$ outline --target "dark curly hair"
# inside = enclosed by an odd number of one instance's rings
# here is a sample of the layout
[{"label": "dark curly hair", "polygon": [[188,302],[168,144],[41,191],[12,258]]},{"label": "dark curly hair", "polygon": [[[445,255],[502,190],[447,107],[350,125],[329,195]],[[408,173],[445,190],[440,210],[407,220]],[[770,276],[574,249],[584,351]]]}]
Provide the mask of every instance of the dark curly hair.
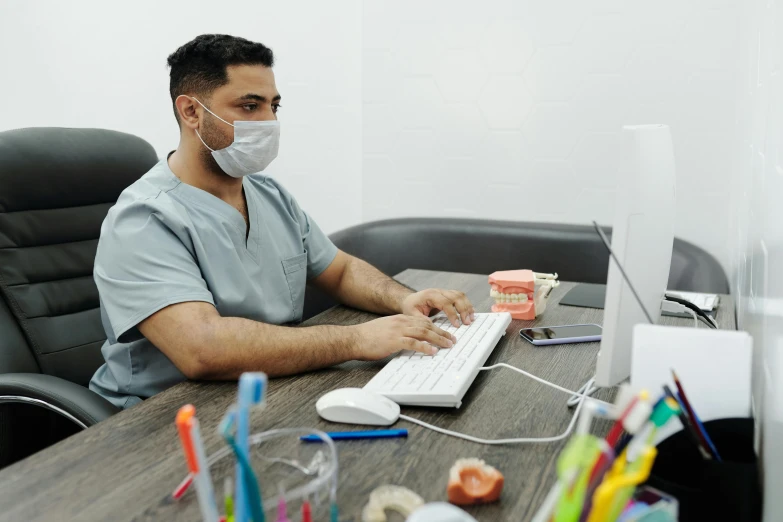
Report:
[{"label": "dark curly hair", "polygon": [[[260,43],[252,42],[243,38],[218,34],[205,34],[197,37],[179,48],[167,58],[167,63],[170,68],[170,93],[173,104],[179,95],[186,93],[192,93],[208,98],[212,91],[228,82],[227,67],[233,65],[262,65],[271,68],[275,62],[272,50]],[[176,106],[174,106],[175,116],[179,122]]]}]

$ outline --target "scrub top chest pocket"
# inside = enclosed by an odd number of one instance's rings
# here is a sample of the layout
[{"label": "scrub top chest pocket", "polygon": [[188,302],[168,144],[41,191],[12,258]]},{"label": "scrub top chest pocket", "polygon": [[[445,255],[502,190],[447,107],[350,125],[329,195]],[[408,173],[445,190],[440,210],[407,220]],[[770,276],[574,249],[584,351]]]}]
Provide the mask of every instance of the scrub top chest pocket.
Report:
[{"label": "scrub top chest pocket", "polygon": [[307,252],[305,252],[282,260],[283,269],[290,292],[292,301],[292,312],[291,321],[296,322],[300,321],[302,317],[306,283],[307,267]]}]

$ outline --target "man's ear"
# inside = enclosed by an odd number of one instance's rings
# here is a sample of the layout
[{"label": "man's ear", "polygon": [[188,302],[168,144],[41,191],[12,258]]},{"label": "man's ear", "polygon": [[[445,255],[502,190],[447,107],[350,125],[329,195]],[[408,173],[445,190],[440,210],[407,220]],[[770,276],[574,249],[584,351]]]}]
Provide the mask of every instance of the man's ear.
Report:
[{"label": "man's ear", "polygon": [[197,129],[199,124],[200,116],[198,109],[199,105],[193,98],[185,95],[179,95],[175,101],[175,105],[180,121],[182,125],[192,129]]}]

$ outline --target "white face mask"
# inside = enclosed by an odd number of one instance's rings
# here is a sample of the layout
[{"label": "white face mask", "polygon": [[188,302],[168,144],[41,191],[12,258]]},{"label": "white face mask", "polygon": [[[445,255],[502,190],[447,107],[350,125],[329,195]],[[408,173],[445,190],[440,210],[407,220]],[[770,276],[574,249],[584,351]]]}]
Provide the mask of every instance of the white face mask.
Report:
[{"label": "white face mask", "polygon": [[233,125],[215,114],[198,100],[193,98],[207,111],[221,121],[234,127],[234,138],[233,143],[224,149],[216,150],[211,149],[204,141],[196,129],[196,133],[206,148],[210,150],[214,159],[225,173],[233,177],[238,178],[262,171],[277,157],[279,146],[280,128],[278,120],[266,121],[235,121]]}]

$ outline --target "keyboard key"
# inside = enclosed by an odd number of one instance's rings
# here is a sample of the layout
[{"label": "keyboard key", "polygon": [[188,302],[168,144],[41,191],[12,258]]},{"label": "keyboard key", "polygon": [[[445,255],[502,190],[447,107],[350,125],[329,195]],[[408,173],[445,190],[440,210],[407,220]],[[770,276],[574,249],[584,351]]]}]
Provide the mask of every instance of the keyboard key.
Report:
[{"label": "keyboard key", "polygon": [[407,374],[405,373],[397,373],[386,383],[386,388],[393,390],[396,388],[399,383]]},{"label": "keyboard key", "polygon": [[418,390],[419,388],[429,376],[429,374],[427,373],[420,373],[416,375],[416,376],[411,382],[409,387]]},{"label": "keyboard key", "polygon": [[425,391],[432,390],[436,385],[441,378],[443,374],[441,372],[436,374],[431,374],[423,381],[419,387],[419,391]]}]

